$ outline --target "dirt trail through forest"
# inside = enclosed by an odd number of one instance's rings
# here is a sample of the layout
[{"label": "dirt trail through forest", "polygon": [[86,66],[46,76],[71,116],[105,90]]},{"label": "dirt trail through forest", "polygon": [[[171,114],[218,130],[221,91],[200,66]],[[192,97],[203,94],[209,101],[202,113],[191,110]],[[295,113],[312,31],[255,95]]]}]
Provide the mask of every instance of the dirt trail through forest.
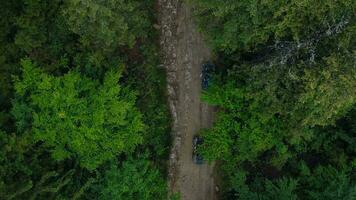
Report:
[{"label": "dirt trail through forest", "polygon": [[213,109],[200,101],[201,87],[201,65],[211,57],[211,52],[204,43],[200,34],[194,22],[191,8],[182,2],[184,0],[159,0],[158,3],[160,15],[160,20],[161,38],[160,42],[163,59],[163,64],[167,71],[168,98],[173,119],[172,133],[174,137],[174,141],[171,150],[169,168],[169,182],[171,192],[179,192],[182,200],[211,200],[216,199],[213,172],[214,166],[206,164],[200,165],[194,164],[192,160],[192,140],[194,135],[198,133],[201,128],[206,128],[211,126],[213,118]]}]

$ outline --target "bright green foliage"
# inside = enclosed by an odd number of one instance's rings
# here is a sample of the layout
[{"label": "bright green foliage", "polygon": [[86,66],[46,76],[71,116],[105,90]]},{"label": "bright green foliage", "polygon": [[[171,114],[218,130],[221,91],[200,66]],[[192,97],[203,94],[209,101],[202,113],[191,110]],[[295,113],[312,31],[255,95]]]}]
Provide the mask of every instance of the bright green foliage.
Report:
[{"label": "bright green foliage", "polygon": [[80,40],[83,45],[95,49],[112,50],[119,46],[127,46],[132,47],[137,39],[142,37],[146,37],[146,30],[150,24],[148,20],[148,14],[146,10],[142,8],[142,3],[138,0],[124,1],[126,0],[104,0],[100,1],[92,0],[68,0],[66,3],[63,13],[71,30],[80,36]]},{"label": "bright green foliage", "polygon": [[278,156],[282,156],[288,159],[287,150],[283,140],[286,136],[282,126],[282,122],[278,117],[266,115],[264,113],[260,113],[260,101],[264,99],[254,99],[245,88],[235,88],[236,82],[231,81],[223,86],[213,86],[207,94],[203,98],[208,102],[225,110],[225,112],[220,112],[214,127],[206,133],[206,137],[204,144],[207,150],[205,153],[206,157],[211,159],[230,160],[233,156],[235,161],[241,162],[246,160],[253,161],[262,153],[275,147]]},{"label": "bright green foliage", "polygon": [[334,24],[342,20],[351,20],[355,5],[352,0],[342,0],[338,1],[328,0],[323,1],[303,0],[293,0],[289,1],[277,0],[266,0],[262,1],[256,0],[245,1],[241,0],[228,0],[224,1],[208,0],[191,0],[198,6],[197,13],[198,19],[203,30],[214,47],[218,51],[234,52],[241,53],[245,51],[254,51],[275,40],[291,40],[301,41],[312,36],[316,32],[327,29]]},{"label": "bright green foliage", "polygon": [[144,158],[140,158],[136,159],[131,158],[123,162],[121,167],[113,166],[105,172],[103,179],[103,183],[97,186],[96,190],[98,190],[99,195],[99,199],[106,200],[134,200],[138,199],[142,200],[161,199],[166,199],[166,194],[167,186],[165,181],[159,171],[153,168],[150,162]]},{"label": "bright green foliage", "polygon": [[15,117],[18,121],[18,127],[25,123],[26,117],[31,116],[32,123],[30,130],[34,137],[35,141],[43,141],[45,145],[51,148],[52,157],[57,160],[61,160],[69,158],[77,158],[82,166],[88,169],[94,169],[104,162],[114,158],[118,153],[125,152],[132,152],[136,145],[142,143],[142,132],[144,128],[141,115],[134,106],[135,102],[135,95],[123,88],[118,84],[120,76],[120,72],[109,72],[105,75],[102,85],[97,81],[92,80],[85,77],[76,72],[70,72],[60,77],[56,77],[48,75],[42,72],[37,68],[28,60],[24,60],[22,64],[23,66],[23,74],[22,79],[15,82],[16,93],[19,97],[14,105],[13,112]]}]

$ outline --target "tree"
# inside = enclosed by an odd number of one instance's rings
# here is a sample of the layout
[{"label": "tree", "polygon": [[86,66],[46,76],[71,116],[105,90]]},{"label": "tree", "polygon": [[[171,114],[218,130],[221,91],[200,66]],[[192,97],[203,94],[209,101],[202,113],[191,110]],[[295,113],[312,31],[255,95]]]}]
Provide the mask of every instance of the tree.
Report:
[{"label": "tree", "polygon": [[112,51],[119,46],[127,46],[132,47],[137,39],[143,37],[147,37],[145,29],[149,27],[148,13],[144,8],[145,4],[140,1],[136,0],[127,1],[123,0],[106,0],[102,1],[88,0],[68,0],[66,3],[63,13],[71,30],[80,36],[80,40],[83,45],[96,49],[101,49],[105,51]]},{"label": "tree", "polygon": [[18,59],[23,55],[19,48],[15,45],[13,41],[15,36],[16,26],[15,24],[17,17],[21,11],[21,1],[18,0],[14,1],[0,1],[0,25],[1,29],[0,34],[0,127],[6,130],[12,129],[13,127],[9,120],[10,120],[9,112],[11,105],[11,100],[13,93],[12,85],[11,76],[19,72],[18,67]]},{"label": "tree", "polygon": [[[200,150],[207,160],[219,160],[222,173],[226,184],[225,193],[228,199],[311,199],[354,198],[354,191],[350,188],[354,187],[353,177],[349,172],[342,175],[342,181],[334,176],[338,183],[330,183],[330,188],[324,191],[312,187],[322,184],[324,180],[313,181],[307,180],[308,176],[317,179],[312,172],[308,175],[298,174],[298,166],[304,163],[314,173],[319,166],[325,170],[328,165],[337,170],[354,165],[355,146],[354,129],[353,115],[356,103],[355,31],[355,24],[353,18],[354,3],[349,0],[334,1],[330,0],[322,1],[300,0],[282,1],[266,0],[238,1],[190,0],[194,3],[199,26],[218,55],[218,63],[222,68],[203,97],[206,102],[218,107],[217,119],[213,127],[203,132],[204,144]],[[313,197],[304,194],[310,192],[317,194]],[[309,181],[310,185],[303,187]],[[294,184],[298,180],[298,186]],[[338,190],[333,194],[332,190]]]},{"label": "tree", "polygon": [[114,165],[109,169],[105,172],[104,177],[101,182],[94,187],[94,191],[95,189],[99,195],[99,199],[108,200],[114,199],[119,200],[131,200],[140,199],[144,200],[159,199],[167,199],[166,194],[167,186],[165,181],[162,177],[162,174],[158,170],[153,168],[152,163],[144,157],[135,158],[130,158],[126,161],[123,162],[121,168]]},{"label": "tree", "polygon": [[354,175],[350,171],[351,167],[348,166],[346,169],[339,169],[329,166],[323,167],[325,166],[318,166],[313,172],[313,173],[301,178],[305,187],[305,191],[301,191],[305,194],[305,198],[315,200],[327,200],[340,199],[351,200],[356,198],[356,184],[353,178]]},{"label": "tree", "polygon": [[305,69],[305,76],[302,78],[305,85],[304,92],[300,95],[297,107],[301,110],[298,112],[304,112],[303,116],[302,123],[306,125],[315,126],[315,125],[324,126],[335,123],[337,119],[341,118],[343,116],[355,105],[356,99],[356,94],[355,90],[356,86],[356,66],[353,58],[346,55],[331,55],[325,59],[324,65],[309,69]]},{"label": "tree", "polygon": [[264,94],[258,96],[254,92],[254,88],[250,88],[242,85],[238,87],[238,79],[229,77],[227,83],[212,85],[210,89],[203,95],[203,99],[210,104],[217,106],[222,110],[218,114],[217,119],[213,127],[204,134],[205,139],[203,151],[205,157],[212,160],[217,159],[226,161],[229,163],[239,163],[245,161],[255,162],[262,155],[267,151],[273,152],[271,157],[270,164],[281,167],[290,156],[287,146],[291,135],[288,133],[283,121],[284,119],[276,115],[265,112],[261,112],[268,103],[268,96]]},{"label": "tree", "polygon": [[341,21],[345,20],[350,24],[355,6],[352,0],[345,0],[337,1],[329,0],[323,1],[301,0],[281,1],[283,0],[267,0],[262,2],[258,0],[246,1],[242,1],[228,0],[223,2],[211,0],[190,0],[195,4],[197,17],[201,28],[208,38],[213,47],[218,51],[224,51],[227,53],[236,53],[240,54],[245,52],[258,51],[265,48],[268,45],[273,45],[275,41],[300,41],[315,36],[314,33],[326,30]]},{"label": "tree", "polygon": [[[144,159],[151,164],[148,171],[158,173],[156,183],[164,181],[157,169],[164,171],[165,163],[169,148],[169,114],[165,101],[164,71],[156,67],[160,63],[157,54],[156,35],[152,26],[154,20],[154,1],[124,0],[15,0],[0,2],[0,84],[0,199],[96,199],[100,195],[96,193],[89,197],[87,190],[95,183],[103,181],[103,177],[98,175],[106,168],[107,164],[117,160],[121,163],[127,159],[126,154],[139,154],[143,151],[150,155]],[[162,192],[149,191],[163,197],[165,190],[162,186]],[[119,63],[125,63],[125,70],[117,70]],[[22,57],[29,59],[21,62]]]},{"label": "tree", "polygon": [[81,76],[78,72],[72,71],[62,76],[57,77],[45,74],[40,70],[29,60],[23,60],[22,64],[23,68],[22,78],[15,81],[15,88],[17,97],[13,107],[12,113],[17,121],[18,131],[30,131],[35,141],[42,141],[50,149],[52,157],[56,160],[62,160],[70,158],[77,158],[81,166],[91,170],[96,168],[105,161],[110,160],[120,153],[128,152],[132,152],[136,146],[142,142],[142,133],[145,127],[141,119],[141,115],[135,107],[135,94],[126,88],[119,86],[120,72],[116,71],[111,71],[106,74],[102,84],[97,81]]}]

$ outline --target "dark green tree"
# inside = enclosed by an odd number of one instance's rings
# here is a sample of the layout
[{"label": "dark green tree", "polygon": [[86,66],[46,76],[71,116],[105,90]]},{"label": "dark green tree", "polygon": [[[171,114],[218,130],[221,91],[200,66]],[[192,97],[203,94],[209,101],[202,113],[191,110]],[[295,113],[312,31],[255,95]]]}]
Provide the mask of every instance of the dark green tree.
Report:
[{"label": "dark green tree", "polygon": [[[218,108],[217,120],[211,129],[203,131],[205,142],[201,149],[207,160],[220,160],[220,168],[226,182],[225,199],[337,199],[341,198],[350,199],[355,198],[352,188],[354,187],[353,177],[355,148],[354,110],[356,103],[355,26],[354,15],[355,5],[351,0],[331,1],[292,0],[288,1],[236,1],[192,0],[197,16],[198,23],[207,40],[218,55],[218,62],[222,68],[203,97],[205,101]],[[321,173],[334,174],[328,170],[328,166],[334,171],[348,169],[345,173],[326,178],[319,177]],[[308,175],[301,173],[299,167],[303,164],[311,171]],[[320,184],[330,189],[315,188]]]},{"label": "dark green tree", "polygon": [[332,0],[321,1],[305,0],[293,0],[289,1],[277,0],[267,0],[262,2],[258,0],[246,1],[241,1],[229,0],[225,1],[205,0],[189,0],[195,3],[197,16],[201,28],[208,38],[214,48],[218,51],[241,53],[261,50],[268,45],[273,45],[275,41],[301,41],[311,37],[317,32],[328,29],[339,22],[346,23],[351,23],[355,5],[352,0],[341,0],[336,2]]},{"label": "dark green tree", "polygon": [[63,13],[71,30],[80,37],[80,42],[85,46],[95,49],[101,49],[105,51],[111,51],[120,46],[127,46],[132,47],[138,38],[147,37],[146,28],[147,30],[150,24],[148,14],[144,8],[145,4],[140,1],[136,0],[127,1],[123,0],[106,0],[102,1],[90,0],[70,0],[66,2],[64,10],[63,8]]},{"label": "dark green tree", "polygon": [[166,193],[167,187],[166,183],[161,174],[157,169],[153,168],[152,163],[145,158],[141,157],[137,159],[130,158],[122,163],[122,166],[118,167],[114,165],[106,171],[101,183],[94,187],[94,191],[95,189],[99,195],[99,199],[108,200],[114,199],[121,200],[131,200],[140,199],[144,200],[159,199],[167,199]]}]

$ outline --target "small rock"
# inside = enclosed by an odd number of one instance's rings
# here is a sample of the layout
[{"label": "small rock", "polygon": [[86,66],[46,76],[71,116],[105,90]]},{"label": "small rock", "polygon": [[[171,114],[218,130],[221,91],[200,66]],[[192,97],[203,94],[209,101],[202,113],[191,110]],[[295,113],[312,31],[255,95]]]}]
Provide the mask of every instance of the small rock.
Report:
[{"label": "small rock", "polygon": [[158,30],[159,30],[161,26],[157,24],[154,24],[153,27]]}]

